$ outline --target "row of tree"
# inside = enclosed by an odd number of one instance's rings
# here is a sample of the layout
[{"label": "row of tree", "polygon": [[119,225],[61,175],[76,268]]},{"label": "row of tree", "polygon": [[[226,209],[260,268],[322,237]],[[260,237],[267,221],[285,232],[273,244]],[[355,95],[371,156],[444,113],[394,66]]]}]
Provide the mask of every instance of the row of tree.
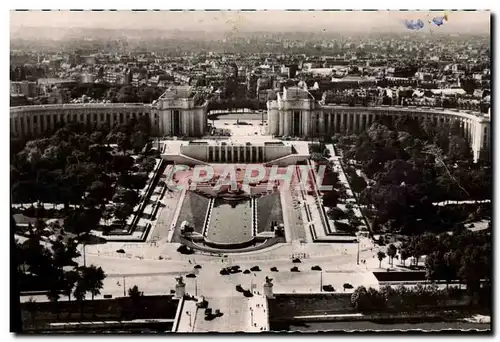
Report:
[{"label": "row of tree", "polygon": [[95,100],[102,100],[114,103],[151,103],[160,97],[164,91],[164,89],[151,86],[143,85],[136,87],[131,85],[117,86],[104,83],[94,83],[90,84],[79,84],[71,88],[71,98],[80,98],[84,95]]},{"label": "row of tree", "polygon": [[265,101],[259,101],[258,99],[244,98],[239,98],[233,97],[228,99],[214,98],[210,99],[208,103],[208,110],[218,110],[245,109],[245,108],[253,110],[265,110],[267,109]]},{"label": "row of tree", "polygon": [[421,309],[434,308],[438,306],[443,306],[447,301],[460,299],[464,293],[457,288],[453,287],[440,290],[436,285],[429,285],[425,286],[418,284],[413,288],[409,288],[402,285],[396,288],[386,285],[377,290],[371,287],[367,289],[363,286],[356,288],[351,297],[351,303],[359,312],[377,312],[389,309],[400,311],[411,311]]},{"label": "row of tree", "polygon": [[[147,125],[142,122],[131,123],[116,127],[117,133],[111,132],[105,137],[104,132],[98,131],[91,134],[85,133],[82,125],[69,124],[58,130],[52,137],[29,141],[12,154],[11,165],[11,190],[12,198],[15,203],[36,202],[34,201],[70,204],[81,204],[84,199],[95,204],[101,204],[111,199],[114,193],[115,183],[136,190],[142,188],[145,178],[144,173],[148,173],[154,168],[155,160],[151,157],[142,157],[138,160],[137,167],[133,158],[125,152],[130,145],[135,145],[134,149],[140,151],[146,144],[149,138]],[[116,153],[106,144],[116,142],[116,135],[120,138],[119,145],[123,153]]]},{"label": "row of tree", "polygon": [[[442,233],[438,235],[427,233],[410,237],[407,241],[403,242],[399,248],[399,258],[404,267],[406,259],[410,259],[410,266],[416,266],[421,258],[425,255],[426,278],[431,281],[445,281],[447,286],[453,281],[457,280],[466,284],[470,295],[479,292],[481,282],[490,282],[492,277],[492,254],[490,234],[484,231],[473,232],[468,230],[460,230],[452,234]],[[380,262],[388,256],[391,266],[398,251],[394,244],[390,244],[385,252],[380,251],[376,254]]]},{"label": "row of tree", "polygon": [[[362,176],[357,175],[354,168],[346,167],[346,172],[354,191],[359,193],[360,203],[368,207],[365,213],[374,212],[375,229],[382,225],[396,230],[400,229],[416,232],[438,218],[432,214],[438,211],[432,203],[450,200],[481,200],[491,198],[492,175],[490,162],[472,163],[468,145],[460,135],[456,127],[450,127],[450,137],[437,132],[432,141],[439,144],[441,140],[446,140],[449,147],[446,155],[436,144],[429,144],[414,136],[419,136],[418,128],[410,123],[405,128],[403,122],[397,123],[402,131],[390,130],[385,126],[377,123],[373,124],[368,131],[356,136],[338,138],[339,146],[345,150],[343,162],[348,165],[353,159],[367,177],[373,179],[375,184],[369,188]],[[422,135],[422,139],[429,139]]]},{"label": "row of tree", "polygon": [[[116,127],[110,132],[98,131],[88,135],[83,125],[71,124],[59,129],[52,137],[29,141],[22,150],[14,154],[11,163],[11,194],[13,203],[29,203],[38,202],[38,208],[25,209],[22,214],[42,219],[48,217],[42,203],[64,204],[64,229],[75,234],[87,234],[98,227],[101,217],[108,221],[113,217],[122,225],[131,214],[139,199],[139,190],[144,188],[148,180],[148,173],[152,171],[156,164],[155,158],[141,154],[135,159],[129,156],[131,144],[137,152],[144,148],[149,138],[149,121],[142,118]],[[115,136],[122,137],[117,151],[109,146]],[[70,209],[70,204],[77,205],[78,209]],[[105,206],[110,201],[114,201],[114,206]]]},{"label": "row of tree", "polygon": [[[73,260],[80,256],[77,247],[77,242],[73,239],[68,239],[65,243],[63,239],[58,239],[51,243],[42,239],[42,230],[34,228],[24,242],[20,243],[16,241],[15,249],[13,257],[15,258],[20,291],[33,290],[46,290],[48,299],[56,305],[62,294],[67,296],[69,301],[73,298],[82,305],[88,292],[94,300],[94,295],[99,295],[103,285],[103,281],[106,276],[102,268],[93,265],[87,266],[80,266]],[[14,230],[16,224],[12,222]]]},{"label": "row of tree", "polygon": [[367,187],[367,183],[365,179],[356,172],[355,168],[348,166],[350,167],[346,167],[344,171],[348,180],[350,187],[353,192],[358,194],[363,191]]}]

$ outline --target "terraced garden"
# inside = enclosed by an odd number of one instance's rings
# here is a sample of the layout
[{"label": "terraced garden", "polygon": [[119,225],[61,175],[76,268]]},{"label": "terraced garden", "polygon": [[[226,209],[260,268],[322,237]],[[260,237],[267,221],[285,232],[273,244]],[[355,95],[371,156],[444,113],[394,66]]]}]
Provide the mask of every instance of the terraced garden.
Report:
[{"label": "terraced garden", "polygon": [[283,223],[283,215],[281,203],[280,194],[277,192],[272,194],[261,197],[257,199],[257,219],[258,223],[257,228],[257,233],[260,233],[271,230],[271,225],[273,221],[278,225]]},{"label": "terraced garden", "polygon": [[208,198],[190,191],[188,191],[185,196],[179,216],[177,220],[174,234],[171,242],[180,242],[180,235],[181,225],[183,221],[187,221],[189,225],[193,227],[195,232],[202,234],[204,222],[209,203],[209,199]]}]

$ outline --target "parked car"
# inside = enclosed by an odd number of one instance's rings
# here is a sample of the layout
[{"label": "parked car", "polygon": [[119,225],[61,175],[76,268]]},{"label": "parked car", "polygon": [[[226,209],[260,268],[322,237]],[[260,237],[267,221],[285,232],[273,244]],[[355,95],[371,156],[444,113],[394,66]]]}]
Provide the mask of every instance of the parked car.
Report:
[{"label": "parked car", "polygon": [[227,269],[226,270],[225,268],[221,270],[220,273],[222,275],[229,275],[230,274]]},{"label": "parked car", "polygon": [[328,292],[334,292],[335,290],[333,286],[331,285],[323,285],[323,291]]},{"label": "parked car", "polygon": [[118,253],[124,254],[125,253],[124,249],[119,249],[115,251]]},{"label": "parked car", "polygon": [[239,273],[241,272],[240,267],[241,266],[233,266],[231,267],[227,267],[226,269],[228,273],[232,274]]},{"label": "parked car", "polygon": [[246,269],[243,271],[243,274],[249,274],[252,272],[250,270]]},{"label": "parked car", "polygon": [[245,290],[244,292],[244,296],[248,298],[253,297],[253,293],[249,290]]},{"label": "parked car", "polygon": [[295,267],[292,267],[290,271],[293,272],[300,272],[299,268],[297,266],[293,266]]},{"label": "parked car", "polygon": [[271,267],[270,271],[271,270],[273,272],[278,272],[278,271],[277,267]]},{"label": "parked car", "polygon": [[200,269],[203,267],[200,265],[196,265],[195,264],[194,269]]},{"label": "parked car", "polygon": [[260,266],[253,266],[250,270],[254,272],[261,271],[259,267]]},{"label": "parked car", "polygon": [[294,263],[301,263],[301,260],[298,258],[296,258],[291,261]]},{"label": "parked car", "polygon": [[312,265],[311,270],[316,271],[322,271],[322,268],[320,266],[316,265],[314,266],[313,267]]},{"label": "parked car", "polygon": [[231,266],[233,267],[228,267],[227,269],[229,273],[233,274],[241,272],[240,267],[241,266]]},{"label": "parked car", "polygon": [[344,283],[343,286],[344,290],[349,289],[353,289],[353,285],[352,285],[349,283]]},{"label": "parked car", "polygon": [[236,291],[239,292],[240,292],[240,293],[245,291],[241,285],[239,284],[237,285],[236,286]]},{"label": "parked car", "polygon": [[196,278],[196,275],[192,273],[188,274],[187,273],[186,278]]}]

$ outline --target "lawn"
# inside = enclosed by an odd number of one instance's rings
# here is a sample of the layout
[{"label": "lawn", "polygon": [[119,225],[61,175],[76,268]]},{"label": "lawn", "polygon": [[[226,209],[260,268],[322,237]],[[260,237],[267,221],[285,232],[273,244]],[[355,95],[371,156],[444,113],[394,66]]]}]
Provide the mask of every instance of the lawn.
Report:
[{"label": "lawn", "polygon": [[210,241],[224,243],[237,243],[247,241],[252,238],[252,219],[251,215],[252,211],[250,200],[237,201],[229,201],[219,198],[218,197],[215,201],[210,220],[207,237]]},{"label": "lawn", "polygon": [[209,199],[208,198],[190,191],[187,191],[185,196],[179,216],[176,223],[175,232],[173,237],[172,242],[179,242],[180,230],[181,225],[183,221],[187,221],[190,226],[194,228],[194,231],[201,234],[203,230],[204,222],[209,203]]},{"label": "lawn", "polygon": [[261,233],[267,231],[271,231],[271,225],[274,220],[278,225],[283,223],[283,213],[282,211],[280,193],[274,193],[273,194],[267,195],[257,199],[257,219],[258,217],[257,233]]}]

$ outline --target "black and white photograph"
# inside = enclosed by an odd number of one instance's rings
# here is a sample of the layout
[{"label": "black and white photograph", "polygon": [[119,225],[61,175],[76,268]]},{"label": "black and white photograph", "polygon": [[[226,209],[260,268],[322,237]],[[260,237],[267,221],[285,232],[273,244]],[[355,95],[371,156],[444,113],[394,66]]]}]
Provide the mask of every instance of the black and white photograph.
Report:
[{"label": "black and white photograph", "polygon": [[10,113],[9,172],[10,230],[10,331],[22,335],[249,333],[254,334],[340,333],[441,332],[492,333],[493,300],[492,203],[493,192],[492,141],[492,11],[480,10],[11,10],[9,14]]}]

